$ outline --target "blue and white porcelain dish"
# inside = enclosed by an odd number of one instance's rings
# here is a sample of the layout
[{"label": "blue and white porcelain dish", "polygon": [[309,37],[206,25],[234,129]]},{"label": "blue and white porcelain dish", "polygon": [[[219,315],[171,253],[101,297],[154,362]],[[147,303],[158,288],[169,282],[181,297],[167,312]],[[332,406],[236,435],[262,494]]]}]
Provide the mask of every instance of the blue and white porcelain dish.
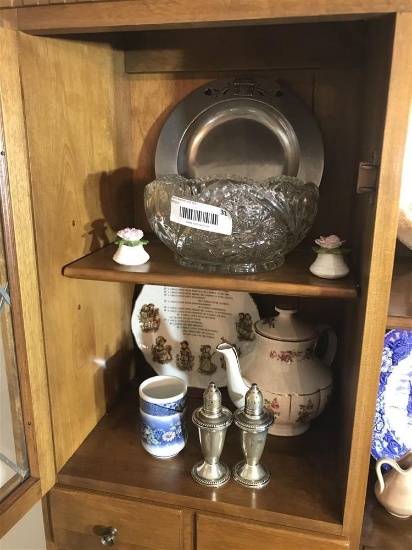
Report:
[{"label": "blue and white porcelain dish", "polygon": [[372,456],[377,460],[384,457],[396,460],[412,449],[412,331],[393,329],[385,335],[381,366],[380,380],[377,398],[371,452]]}]

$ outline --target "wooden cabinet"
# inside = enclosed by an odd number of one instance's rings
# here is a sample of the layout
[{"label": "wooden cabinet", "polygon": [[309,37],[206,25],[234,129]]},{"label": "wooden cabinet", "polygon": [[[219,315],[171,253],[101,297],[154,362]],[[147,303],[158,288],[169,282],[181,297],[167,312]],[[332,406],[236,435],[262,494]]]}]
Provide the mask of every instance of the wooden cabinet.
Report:
[{"label": "wooden cabinet", "polygon": [[118,498],[93,492],[68,489],[57,486],[50,491],[48,497],[54,541],[59,549],[89,550],[101,548],[105,540],[109,539],[106,545],[110,546],[110,536],[113,536],[113,546],[133,550],[166,548],[172,550],[180,549],[182,515],[182,511],[176,508],[160,506],[125,498]]},{"label": "wooden cabinet", "polygon": [[105,539],[113,537],[113,546],[123,549],[175,549],[184,548],[183,534],[185,515],[193,525],[197,550],[237,548],[247,550],[252,544],[270,548],[275,543],[285,549],[317,548],[316,550],[337,550],[349,547],[349,541],[341,537],[297,529],[285,528],[268,523],[240,520],[230,516],[226,517],[215,514],[197,513],[190,509],[184,510],[172,507],[161,506],[145,501],[125,497],[119,498],[103,493],[68,488],[57,484],[48,494],[47,499],[49,508],[53,539],[57,548],[64,550],[89,550],[101,548]]},{"label": "wooden cabinet", "polygon": [[300,550],[304,548],[312,548],[318,550],[335,550],[348,548],[348,541],[343,538],[284,528],[277,528],[267,524],[259,524],[233,519],[215,517],[211,515],[199,514],[196,519],[197,535],[197,550],[208,550],[212,545],[215,550],[224,550],[228,548],[236,548],[240,550],[248,550],[253,546],[266,548],[279,547],[285,550]]},{"label": "wooden cabinet", "polygon": [[[32,350],[45,355],[29,375],[47,375],[48,402],[36,401],[37,425],[49,406],[54,454],[39,469],[43,495],[58,481],[47,501],[56,545],[78,545],[89,538],[84,524],[74,525],[78,509],[67,504],[76,498],[80,506],[102,502],[102,521],[95,514],[90,522],[109,521],[108,510],[124,504],[127,518],[135,505],[148,514],[153,505],[166,515],[159,532],[176,519],[171,535],[183,549],[204,548],[214,526],[228,549],[240,523],[267,544],[273,533],[292,549],[307,540],[315,548],[359,547],[369,467],[369,454],[383,338],[386,326],[394,261],[401,172],[412,85],[410,76],[412,19],[408,2],[279,2],[177,2],[150,3],[128,1],[35,6],[1,10],[0,42],[6,54],[0,89],[12,199],[13,223],[18,237],[18,271],[23,281],[27,274],[41,306],[32,310],[27,298],[22,304]],[[294,438],[269,437],[265,457],[274,477],[263,491],[249,491],[231,482],[216,491],[195,485],[189,471],[200,455],[196,432],[192,427],[188,445],[176,459],[156,462],[140,448],[135,382],[151,373],[135,349],[129,325],[135,286],[146,283],[254,292],[265,316],[279,299],[294,299],[304,319],[332,322],[339,335],[339,351],[334,365],[335,391],[329,412],[315,421],[308,434]],[[166,248],[151,238],[147,249],[152,258],[149,264],[133,269],[112,263],[114,234],[129,224],[148,230],[142,203],[144,185],[154,177],[154,150],[161,126],[175,104],[194,88],[219,76],[237,74],[261,74],[278,79],[312,109],[325,141],[325,170],[320,189],[319,216],[300,250],[290,253],[283,268],[258,276],[214,276],[179,268]],[[324,233],[339,233],[351,249],[351,277],[336,281],[324,281],[309,274],[312,239]],[[376,191],[356,193],[359,162],[377,163]],[[237,433],[231,429],[226,450],[231,466],[239,457]],[[26,233],[32,234],[32,249],[23,246]],[[30,215],[20,216],[22,203],[28,206]],[[19,138],[19,156],[13,148],[16,134]],[[200,396],[193,396],[193,408]]]}]

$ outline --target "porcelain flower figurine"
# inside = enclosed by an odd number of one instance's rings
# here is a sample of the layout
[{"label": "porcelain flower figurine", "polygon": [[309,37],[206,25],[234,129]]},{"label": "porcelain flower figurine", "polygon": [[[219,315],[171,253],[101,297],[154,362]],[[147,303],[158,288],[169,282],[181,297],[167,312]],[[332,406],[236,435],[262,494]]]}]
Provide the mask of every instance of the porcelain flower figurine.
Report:
[{"label": "porcelain flower figurine", "polygon": [[334,279],[343,277],[349,273],[349,269],[344,260],[343,255],[349,251],[346,249],[342,249],[341,245],[345,242],[335,235],[331,235],[327,237],[322,236],[318,239],[315,239],[315,243],[319,246],[313,247],[313,251],[317,253],[317,258],[313,264],[309,268],[313,274],[321,278]]},{"label": "porcelain flower figurine", "polygon": [[325,237],[321,236],[319,239],[315,239],[315,243],[319,245],[320,248],[331,249],[335,249],[340,247],[345,241],[340,240],[339,236],[333,235],[329,235],[331,236]]},{"label": "porcelain flower figurine", "polygon": [[137,265],[141,265],[145,263],[149,260],[150,256],[145,250],[143,245],[148,244],[148,241],[143,239],[144,234],[142,230],[134,228],[128,228],[128,227],[117,232],[118,239],[116,239],[115,244],[119,245],[117,250],[112,259],[119,264],[132,266]]}]

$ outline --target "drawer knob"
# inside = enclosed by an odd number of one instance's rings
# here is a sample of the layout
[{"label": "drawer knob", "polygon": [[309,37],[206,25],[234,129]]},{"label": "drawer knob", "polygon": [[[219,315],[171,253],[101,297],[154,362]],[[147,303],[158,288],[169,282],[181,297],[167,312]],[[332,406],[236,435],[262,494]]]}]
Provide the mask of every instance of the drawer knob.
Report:
[{"label": "drawer knob", "polygon": [[101,537],[101,541],[102,545],[107,546],[113,546],[117,533],[117,529],[115,527],[109,526],[104,532]]}]

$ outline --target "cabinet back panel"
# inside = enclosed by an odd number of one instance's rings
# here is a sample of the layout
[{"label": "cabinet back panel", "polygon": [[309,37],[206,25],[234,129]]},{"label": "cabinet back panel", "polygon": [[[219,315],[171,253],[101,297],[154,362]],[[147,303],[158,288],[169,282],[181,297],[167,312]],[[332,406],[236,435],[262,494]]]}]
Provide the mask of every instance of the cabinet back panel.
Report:
[{"label": "cabinet back panel", "polygon": [[21,68],[27,125],[38,266],[40,280],[43,320],[57,469],[64,464],[105,412],[123,381],[130,378],[130,361],[132,345],[130,330],[130,310],[133,286],[66,279],[61,273],[63,265],[112,241],[116,230],[133,223],[132,198],[133,188],[128,153],[128,124],[124,105],[128,106],[127,82],[123,80],[122,62],[109,46],[46,38],[34,38],[22,34],[20,41]]},{"label": "cabinet back panel", "polygon": [[125,54],[125,71],[131,73],[188,72],[202,71],[206,69],[215,71],[255,69],[260,70],[291,68],[337,67],[358,65],[362,63],[365,22],[352,22],[296,24],[238,27],[169,30],[165,31],[146,31],[126,35]]}]

